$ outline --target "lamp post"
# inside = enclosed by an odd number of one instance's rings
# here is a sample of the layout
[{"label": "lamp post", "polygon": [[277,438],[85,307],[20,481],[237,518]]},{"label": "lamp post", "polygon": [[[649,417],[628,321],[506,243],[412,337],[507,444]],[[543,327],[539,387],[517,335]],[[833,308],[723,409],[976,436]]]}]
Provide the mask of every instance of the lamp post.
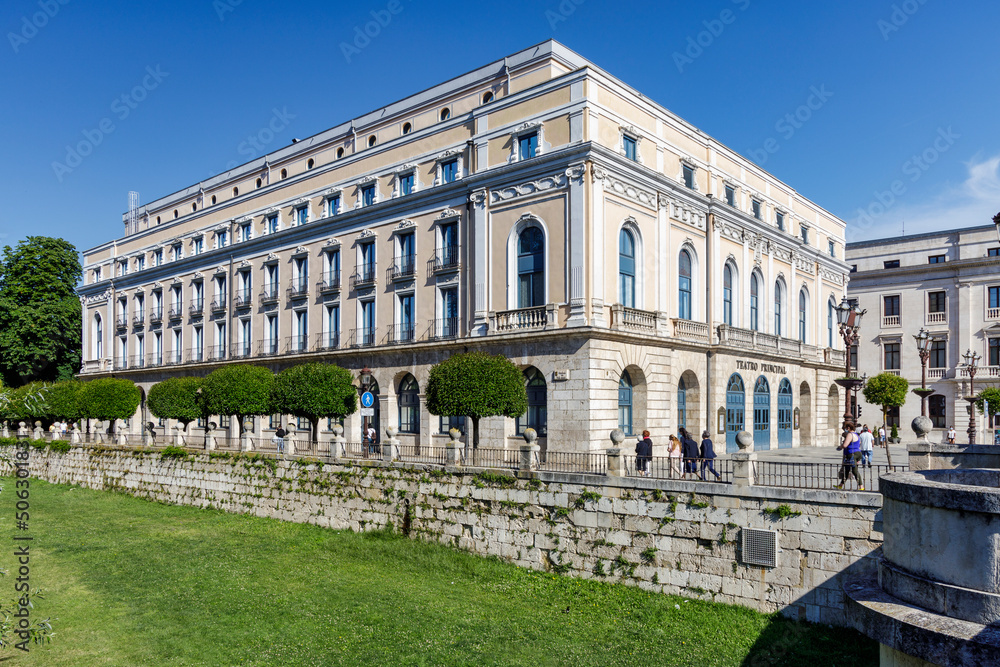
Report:
[{"label": "lamp post", "polygon": [[979,354],[970,349],[962,356],[965,361],[965,366],[970,378],[970,395],[966,399],[970,405],[970,417],[969,426],[967,430],[970,445],[974,445],[976,432],[975,421],[975,404],[974,379],[977,369],[978,362],[981,358]]},{"label": "lamp post", "polygon": [[[372,372],[366,364],[359,373],[359,377],[360,387],[362,394],[368,391],[372,378]],[[370,418],[366,416],[362,418],[362,440],[363,442],[370,424]],[[368,448],[372,447],[373,443],[369,443],[367,447],[364,447],[366,458],[368,453]]]},{"label": "lamp post", "polygon": [[845,402],[844,425],[845,429],[853,429],[855,425],[850,404],[852,391],[856,391],[863,381],[851,374],[850,360],[851,348],[860,339],[859,331],[862,318],[867,311],[862,309],[856,304],[852,304],[845,296],[836,308],[839,329],[845,345],[845,377],[836,381],[841,386],[845,388]]},{"label": "lamp post", "polygon": [[930,352],[930,347],[933,341],[932,337],[925,329],[921,328],[920,332],[913,336],[915,340],[921,364],[921,387],[919,391],[915,390],[921,397],[921,416],[926,417],[926,396],[934,391],[928,392],[926,385],[926,370]]}]

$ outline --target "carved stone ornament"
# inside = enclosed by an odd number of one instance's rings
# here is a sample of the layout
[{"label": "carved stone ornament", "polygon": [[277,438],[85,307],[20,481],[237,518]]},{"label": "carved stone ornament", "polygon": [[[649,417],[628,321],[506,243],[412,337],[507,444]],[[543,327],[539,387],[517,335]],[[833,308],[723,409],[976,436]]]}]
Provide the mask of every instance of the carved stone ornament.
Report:
[{"label": "carved stone ornament", "polygon": [[642,133],[635,127],[631,125],[626,126],[620,126],[620,131],[625,134],[630,135],[637,138],[641,136]]},{"label": "carved stone ornament", "polygon": [[253,265],[247,260],[241,260],[239,263],[239,267],[242,268],[249,268]]},{"label": "carved stone ornament", "polygon": [[175,277],[171,280],[172,285],[179,285],[183,284],[183,280],[179,277]]},{"label": "carved stone ornament", "polygon": [[111,297],[111,290],[107,290],[100,294],[88,296],[86,298],[86,304],[89,305],[100,302],[107,302]]},{"label": "carved stone ornament", "polygon": [[322,195],[329,196],[342,193],[342,188],[328,188],[322,192]]},{"label": "carved stone ornament", "polygon": [[359,239],[372,238],[377,236],[376,232],[370,229],[365,229],[356,237]]},{"label": "carved stone ornament", "polygon": [[570,180],[582,183],[586,172],[586,167],[585,163],[577,163],[569,166],[564,173]]},{"label": "carved stone ornament", "polygon": [[416,169],[416,165],[412,163],[405,163],[396,169],[395,172],[398,175],[402,175],[407,173]]},{"label": "carved stone ornament", "polygon": [[267,261],[274,261],[279,259],[278,255],[277,255],[271,251],[266,257]]},{"label": "carved stone ornament", "polygon": [[301,255],[308,254],[308,250],[306,247],[302,246],[297,246],[293,254],[296,255]]},{"label": "carved stone ornament", "polygon": [[143,286],[138,286],[135,290],[135,294],[139,295],[140,294],[144,294],[145,292],[145,287]]},{"label": "carved stone ornament", "polygon": [[662,194],[657,194],[658,209],[668,209],[673,202],[670,198]]},{"label": "carved stone ornament", "polygon": [[342,244],[337,238],[331,237],[324,242],[324,247],[338,247]]},{"label": "carved stone ornament", "polygon": [[605,180],[609,174],[607,170],[599,166],[595,165],[592,169],[592,175],[594,180],[596,181],[600,180],[601,181]]},{"label": "carved stone ornament", "polygon": [[292,205],[298,205],[305,204],[309,202],[309,198],[305,197],[301,197],[292,202]]},{"label": "carved stone ornament", "polygon": [[780,260],[790,263],[792,262],[792,253],[791,249],[785,247],[777,244],[772,244],[771,250],[774,257]]},{"label": "carved stone ornament", "polygon": [[536,194],[550,190],[561,188],[567,185],[568,181],[567,174],[562,173],[549,176],[545,176],[533,181],[515,186],[511,186],[494,190],[490,192],[491,203],[495,204],[500,202],[507,201],[520,197]]},{"label": "carved stone ornament", "polygon": [[216,274],[220,274],[227,273],[228,269],[224,266],[219,265],[221,266],[216,267],[215,272]]},{"label": "carved stone ornament", "polygon": [[699,166],[691,157],[687,156],[681,156],[679,159],[681,163],[690,167],[696,170]]},{"label": "carved stone ornament", "polygon": [[275,213],[279,211],[278,207],[272,206],[265,209],[264,213]]},{"label": "carved stone ornament", "polygon": [[815,263],[813,260],[806,256],[796,253],[794,256],[794,264],[797,270],[810,274],[815,274]]},{"label": "carved stone ornament", "polygon": [[459,212],[451,208],[446,208],[439,214],[438,219],[440,220],[444,220],[452,218],[456,218],[460,216]]},{"label": "carved stone ornament", "polygon": [[197,280],[197,279],[201,279],[204,277],[202,273],[200,272],[196,272],[193,277]]},{"label": "carved stone ornament", "polygon": [[720,230],[720,234],[724,237],[742,243],[744,235],[744,230],[737,225],[727,222],[721,221],[716,217],[716,227]]},{"label": "carved stone ornament", "polygon": [[162,287],[161,283],[159,282],[154,282],[153,285],[153,289],[161,289]]},{"label": "carved stone ornament", "polygon": [[706,230],[706,217],[705,213],[680,202],[674,202],[671,208],[671,218],[702,230]]},{"label": "carved stone ornament", "polygon": [[535,129],[541,127],[542,125],[541,121],[530,121],[524,123],[516,128],[515,132],[513,133],[517,134]]},{"label": "carved stone ornament", "polygon": [[229,227],[228,223],[223,223],[218,225],[213,229],[217,233],[225,231],[228,231]]},{"label": "carved stone ornament", "polygon": [[357,182],[360,184],[369,184],[378,180],[377,175],[369,175],[362,178]]},{"label": "carved stone ornament", "polygon": [[469,196],[469,202],[477,206],[483,206],[487,199],[487,192],[484,188],[473,192]]},{"label": "carved stone ornament", "polygon": [[416,226],[415,222],[409,219],[402,219],[398,224],[396,228],[398,230],[408,229]]},{"label": "carved stone ornament", "polygon": [[606,180],[605,190],[614,192],[623,197],[632,201],[643,205],[649,208],[656,209],[658,205],[657,197],[654,193],[650,193],[625,182],[615,179],[609,175]]},{"label": "carved stone ornament", "polygon": [[837,285],[843,285],[845,280],[845,274],[821,266],[819,270],[820,275],[824,280]]}]

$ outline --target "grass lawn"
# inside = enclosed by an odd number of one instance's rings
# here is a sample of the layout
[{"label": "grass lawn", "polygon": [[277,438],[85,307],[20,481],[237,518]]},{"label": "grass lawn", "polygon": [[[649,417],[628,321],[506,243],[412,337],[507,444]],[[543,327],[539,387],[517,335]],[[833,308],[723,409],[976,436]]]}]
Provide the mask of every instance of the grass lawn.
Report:
[{"label": "grass lawn", "polygon": [[[526,571],[501,562],[382,533],[358,534],[208,510],[161,505],[123,495],[31,481],[32,584],[44,587],[47,599],[37,602],[36,617],[53,616],[56,636],[49,646],[0,653],[0,664],[21,666],[340,665],[781,665],[877,665],[877,644],[853,632],[795,623],[742,608],[647,593],[637,589]],[[0,515],[9,541],[13,535],[14,483],[7,478],[0,500]],[[0,566],[13,570],[12,547],[0,549]],[[13,596],[13,579],[0,579],[5,599]]]}]

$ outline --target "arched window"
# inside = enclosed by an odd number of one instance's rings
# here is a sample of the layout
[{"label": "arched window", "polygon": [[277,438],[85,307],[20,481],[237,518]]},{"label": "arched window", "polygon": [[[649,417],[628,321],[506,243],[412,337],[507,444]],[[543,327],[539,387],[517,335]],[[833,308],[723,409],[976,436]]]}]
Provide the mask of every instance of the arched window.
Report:
[{"label": "arched window", "polygon": [[678,429],[687,427],[686,420],[687,387],[682,377],[679,381],[677,391],[677,421]]},{"label": "arched window", "polygon": [[619,297],[620,303],[626,307],[635,308],[635,281],[636,277],[635,254],[635,243],[632,233],[623,228],[620,233],[619,246],[619,276],[620,290]]},{"label": "arched window", "polygon": [[630,377],[627,371],[623,371],[619,382],[618,401],[618,428],[628,435],[633,435],[632,412],[632,403],[633,385]]},{"label": "arched window", "polygon": [[804,288],[800,290],[799,299],[799,341],[806,344],[807,327],[806,323],[807,303],[807,295]]},{"label": "arched window", "polygon": [[774,314],[775,318],[774,327],[774,334],[778,336],[783,336],[782,322],[784,295],[784,285],[780,280],[775,282],[774,293]]},{"label": "arched window", "polygon": [[733,326],[733,272],[731,266],[727,263],[724,268],[723,285],[723,320],[726,325]]},{"label": "arched window", "polygon": [[534,429],[539,437],[545,437],[547,433],[547,388],[545,378],[537,369],[532,367],[524,372],[528,403],[527,411],[516,419],[516,431],[519,436],[528,428]]},{"label": "arched window", "polygon": [[732,374],[728,380],[726,392],[726,434],[727,452],[731,453],[737,451],[736,434],[744,428],[745,410],[745,392],[743,380],[738,374]]},{"label": "arched window", "polygon": [[545,305],[544,272],[544,247],[545,243],[542,231],[537,226],[529,226],[520,232],[517,243],[517,263],[518,281],[517,308],[524,308],[540,306]]},{"label": "arched window", "polygon": [[754,388],[753,438],[755,450],[766,450],[770,448],[770,394],[769,383],[762,374],[755,383]]},{"label": "arched window", "polygon": [[828,331],[828,347],[833,348],[834,346],[834,334],[836,318],[835,313],[836,306],[832,299],[828,302],[828,321],[827,325]]},{"label": "arched window", "polygon": [[100,314],[95,314],[94,319],[94,343],[93,348],[94,354],[94,358],[98,360],[104,358],[103,345],[103,321]]},{"label": "arched window", "polygon": [[679,281],[679,305],[678,318],[688,320],[692,319],[692,262],[690,254],[687,250],[682,250],[679,257],[678,275]]},{"label": "arched window", "polygon": [[751,277],[750,294],[750,325],[752,330],[759,331],[759,295],[760,289],[758,276],[755,272]]},{"label": "arched window", "polygon": [[419,433],[419,387],[413,375],[408,375],[400,382],[398,396],[399,418],[399,432],[404,433]]}]

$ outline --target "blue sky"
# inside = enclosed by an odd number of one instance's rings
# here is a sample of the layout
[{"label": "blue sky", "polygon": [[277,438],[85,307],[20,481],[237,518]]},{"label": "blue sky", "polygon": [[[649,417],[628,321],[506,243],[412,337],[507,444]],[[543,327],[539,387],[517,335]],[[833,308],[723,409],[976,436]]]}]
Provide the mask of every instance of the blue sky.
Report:
[{"label": "blue sky", "polygon": [[[911,233],[987,223],[1000,208],[1000,59],[996,55],[995,27],[1000,24],[1000,4],[984,0],[948,3],[941,0],[846,0],[834,3],[733,0],[698,2],[605,2],[601,0],[483,3],[407,0],[372,1],[162,0],[139,2],[64,0],[5,0],[1,17],[0,81],[6,94],[0,100],[0,243],[11,244],[31,233],[65,237],[82,250],[120,235],[128,190],[137,190],[144,204],[262,153],[242,142],[269,125],[277,110],[286,125],[262,151],[271,151],[552,36],[766,169],[849,223],[849,241]],[[370,44],[345,56],[343,47],[373,15],[392,17]],[[91,154],[77,158],[66,151],[84,141],[95,145]]]}]

